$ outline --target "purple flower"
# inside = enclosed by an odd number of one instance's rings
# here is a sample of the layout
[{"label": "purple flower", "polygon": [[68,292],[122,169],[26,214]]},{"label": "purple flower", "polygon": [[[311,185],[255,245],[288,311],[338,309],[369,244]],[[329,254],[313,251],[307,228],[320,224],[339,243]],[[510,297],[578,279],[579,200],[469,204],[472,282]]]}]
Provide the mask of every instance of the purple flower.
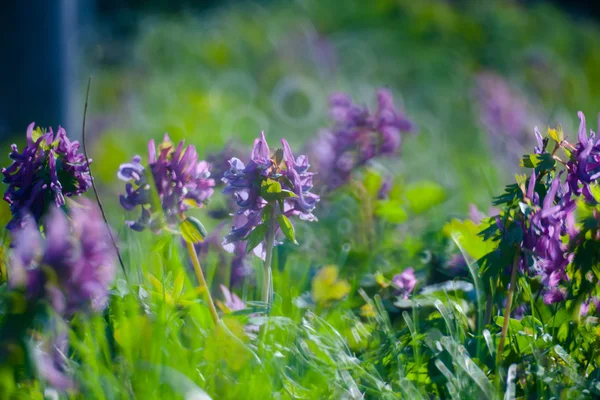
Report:
[{"label": "purple flower", "polygon": [[393,179],[390,177],[386,177],[380,188],[378,192],[378,199],[388,199],[390,193],[393,186]]},{"label": "purple flower", "polygon": [[39,344],[34,348],[33,356],[38,371],[38,375],[56,390],[62,391],[74,388],[75,384],[74,380],[70,377],[66,368],[66,353],[68,346],[67,334],[61,334],[54,340]]},{"label": "purple flower", "polygon": [[230,168],[229,160],[233,158],[238,158],[242,157],[242,153],[237,142],[229,141],[225,145],[221,151],[217,153],[208,154],[206,157],[206,161],[211,165],[211,175],[217,184],[221,183],[224,175]]},{"label": "purple flower", "polygon": [[234,293],[232,293],[225,285],[220,285],[221,290],[223,294],[225,300],[223,305],[230,311],[237,311],[245,309],[246,307],[245,303]]},{"label": "purple flower", "polygon": [[3,182],[9,185],[3,199],[9,203],[13,217],[6,228],[13,229],[21,223],[23,215],[28,213],[32,215],[38,224],[53,202],[56,207],[65,206],[65,197],[77,196],[87,191],[91,184],[91,177],[89,173],[88,161],[83,154],[79,153],[79,142],[69,140],[64,129],[60,127],[55,136],[51,127],[48,132],[43,132],[39,128],[35,130],[33,121],[28,127],[26,136],[27,144],[20,154],[16,144],[12,144],[9,156],[13,162],[8,168],[3,168],[2,172],[4,176]]},{"label": "purple flower", "polygon": [[[246,244],[242,240],[229,245],[228,249],[232,256],[230,259],[230,282],[231,286],[243,283],[247,277],[252,276],[253,269],[250,261],[246,253]],[[213,251],[219,255],[219,263],[224,266],[228,260],[224,257],[225,253],[222,244],[223,231],[226,227],[226,223],[222,222],[213,230],[209,234],[202,242],[194,244],[196,251],[201,259],[206,257],[208,253]]]},{"label": "purple flower", "polygon": [[481,111],[481,118],[483,125],[489,129],[491,134],[496,135],[503,136],[505,140],[512,140],[522,144],[527,141],[527,134],[531,126],[528,114],[528,110],[529,106],[527,100],[510,87],[504,78],[494,73],[485,72],[479,74],[476,79],[476,95]]},{"label": "purple flower", "polygon": [[[236,294],[231,291],[224,285],[220,285],[221,290],[225,301],[219,304],[220,308],[226,313],[244,310],[246,309],[246,304]],[[249,323],[244,326],[244,330],[248,335],[253,336],[259,332],[259,326]],[[254,313],[249,315],[252,317],[258,315]]]},{"label": "purple flower", "polygon": [[[295,158],[286,140],[280,140],[283,148],[272,154],[263,132],[260,137],[255,140],[250,159],[247,165],[237,158],[231,158],[230,163],[230,169],[225,172],[222,180],[226,185],[222,193],[231,194],[239,208],[235,214],[232,228],[230,232],[225,238],[224,244],[229,251],[233,250],[231,244],[244,240],[259,225],[263,222],[263,214],[268,205],[275,207],[279,202],[278,210],[286,217],[297,216],[301,219],[310,221],[317,220],[312,213],[320,197],[311,193],[313,173],[308,172],[309,165],[307,157],[303,155]],[[272,185],[279,190],[272,196],[281,196],[276,199],[265,199],[270,193],[267,186]]]},{"label": "purple flower", "polygon": [[46,229],[43,239],[31,218],[25,220],[22,228],[15,230],[13,237],[14,247],[9,268],[9,287],[14,289],[23,288],[29,301],[45,301],[50,304],[60,313],[68,317],[77,311],[89,309],[99,311],[104,309],[108,295],[108,287],[116,275],[114,250],[104,223],[97,208],[87,201],[82,204],[72,206],[70,211],[71,222],[61,210],[56,209],[51,212],[45,224]]},{"label": "purple flower", "polygon": [[341,93],[335,94],[330,97],[330,115],[334,122],[333,128],[322,132],[317,140],[313,145],[313,155],[316,159],[323,178],[329,188],[333,189],[346,183],[354,170],[364,165],[372,159],[381,156],[389,156],[396,155],[400,148],[403,134],[414,130],[413,124],[394,105],[391,93],[388,89],[378,89],[377,94],[377,109],[373,114],[365,107],[354,104],[348,95]]},{"label": "purple flower", "polygon": [[[210,164],[205,161],[199,161],[197,153],[194,146],[190,145],[184,148],[184,140],[175,148],[166,133],[163,141],[157,148],[153,139],[148,143],[148,164],[162,209],[168,223],[177,223],[180,214],[193,207],[202,207],[213,193],[215,182],[210,176]],[[126,183],[125,194],[120,195],[121,205],[127,210],[132,210],[140,206],[141,214],[137,221],[126,221],[132,229],[140,231],[150,226],[155,230],[160,229],[159,222],[153,218],[153,213],[159,210],[152,210],[150,185],[147,171],[141,163],[140,155],[133,157],[132,162],[123,164],[119,167],[118,177]]]},{"label": "purple flower", "polygon": [[543,299],[545,303],[545,304],[549,305],[560,302],[564,301],[567,297],[566,290],[557,288],[549,290],[547,290],[543,295]]},{"label": "purple flower", "polygon": [[408,298],[409,294],[413,291],[417,283],[417,280],[414,274],[414,268],[407,268],[401,273],[397,274],[392,278],[392,282],[401,295],[405,298]]},{"label": "purple flower", "polygon": [[596,204],[596,201],[591,193],[590,184],[597,180],[600,176],[600,141],[596,140],[596,133],[591,130],[588,138],[586,131],[586,121],[583,113],[579,110],[578,115],[580,120],[580,124],[578,132],[578,142],[567,165],[568,174],[567,179],[568,188],[571,194],[575,196],[583,194],[585,200],[592,204]]}]

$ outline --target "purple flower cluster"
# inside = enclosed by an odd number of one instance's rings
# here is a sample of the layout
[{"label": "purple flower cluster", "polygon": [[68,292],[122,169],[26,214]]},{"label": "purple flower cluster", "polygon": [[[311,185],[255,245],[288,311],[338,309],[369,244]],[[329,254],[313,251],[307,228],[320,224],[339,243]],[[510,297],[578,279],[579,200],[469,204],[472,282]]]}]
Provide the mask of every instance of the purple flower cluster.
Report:
[{"label": "purple flower cluster", "polygon": [[307,156],[301,155],[295,158],[286,140],[281,140],[283,149],[272,154],[263,132],[260,137],[255,140],[250,159],[247,165],[237,158],[231,158],[230,163],[231,169],[224,174],[223,181],[226,185],[223,193],[232,195],[239,209],[235,214],[233,227],[224,242],[228,250],[233,250],[231,244],[244,240],[256,226],[262,222],[264,210],[269,203],[264,197],[263,186],[267,182],[277,183],[283,191],[293,194],[282,200],[281,205],[282,214],[288,217],[297,215],[300,219],[312,221],[316,219],[312,213],[320,197],[310,192],[312,187],[313,173],[308,172],[309,165]]},{"label": "purple flower cluster", "polygon": [[91,160],[87,160],[83,154],[79,152],[79,142],[69,140],[64,129],[60,127],[55,135],[51,129],[47,132],[43,132],[39,128],[34,130],[33,121],[27,128],[27,143],[23,151],[19,152],[16,144],[12,144],[9,156],[13,162],[9,167],[2,169],[3,180],[8,186],[3,199],[8,202],[13,216],[7,228],[14,229],[20,225],[25,214],[31,214],[38,224],[53,202],[57,207],[65,206],[65,198],[79,195],[85,192],[91,185],[91,179],[88,164]]},{"label": "purple flower cluster", "polygon": [[[163,141],[157,148],[153,139],[148,143],[148,162],[153,181],[162,210],[168,223],[177,223],[180,214],[193,207],[202,207],[214,191],[215,181],[210,176],[210,164],[205,161],[199,161],[195,147],[191,145],[184,148],[184,140],[176,148],[166,133]],[[126,221],[133,230],[141,231],[149,226],[153,229],[161,229],[154,217],[152,208],[151,187],[146,169],[142,164],[140,155],[136,155],[130,163],[122,164],[119,169],[118,178],[126,182],[126,193],[120,196],[121,205],[127,210],[132,210],[140,206],[142,211],[137,221]]]},{"label": "purple flower cluster", "polygon": [[[574,243],[579,233],[575,220],[575,212],[578,198],[582,196],[589,204],[598,204],[591,193],[590,187],[600,176],[600,143],[596,141],[594,131],[588,138],[584,114],[579,112],[580,124],[577,144],[573,146],[564,141],[556,146],[569,146],[570,159],[564,163],[565,167],[563,171],[550,174],[534,169],[531,174],[522,204],[524,217],[519,223],[523,232],[521,270],[540,277],[544,286],[544,300],[548,305],[565,300],[567,296],[566,284],[570,280],[565,269],[574,259],[573,249],[567,243]],[[553,157],[546,150],[547,143],[536,129],[536,137],[538,142],[534,153],[539,156]],[[542,200],[536,189],[536,185],[543,178],[548,189]],[[565,241],[566,236],[569,240]]]},{"label": "purple flower cluster", "polygon": [[399,295],[407,299],[414,289],[417,283],[417,280],[414,274],[414,268],[407,268],[401,273],[397,274],[392,278],[392,282],[397,290]]},{"label": "purple flower cluster", "polygon": [[566,255],[567,245],[563,243],[562,236],[567,234],[567,223],[575,208],[575,201],[569,201],[565,193],[559,195],[558,190],[561,185],[560,175],[556,176],[551,183],[549,190],[541,204],[539,196],[534,190],[536,182],[536,174],[535,169],[531,175],[527,191],[527,196],[531,210],[529,217],[529,226],[524,226],[525,232],[523,239],[523,247],[531,252],[533,256],[534,264],[530,266],[536,275],[540,275],[544,284],[548,289],[548,298],[560,297],[557,288],[560,282],[566,278],[565,268],[570,263],[570,257]]},{"label": "purple flower cluster", "polygon": [[98,209],[87,201],[71,207],[70,214],[71,221],[59,208],[54,210],[48,215],[43,238],[31,217],[25,218],[22,228],[13,230],[13,250],[9,273],[9,287],[16,289],[23,289],[28,300],[32,302],[45,301],[52,305],[57,312],[67,317],[78,311],[92,310],[101,311],[105,306],[108,294],[108,287],[116,275],[114,250],[106,227]]},{"label": "purple flower cluster", "polygon": [[330,97],[330,115],[334,122],[333,128],[323,132],[313,146],[312,154],[316,157],[317,163],[324,179],[331,190],[349,181],[352,171],[376,157],[396,155],[399,151],[403,134],[414,130],[413,124],[401,111],[396,108],[390,90],[380,88],[377,92],[377,110],[372,114],[366,107],[355,104],[348,95],[341,93],[335,94]]},{"label": "purple flower cluster", "polygon": [[521,144],[527,140],[530,125],[528,109],[529,105],[525,98],[524,98],[514,91],[502,77],[494,73],[484,72],[478,75],[476,79],[476,97],[480,107],[482,124],[486,127],[493,136],[500,136],[509,141],[515,141]]}]

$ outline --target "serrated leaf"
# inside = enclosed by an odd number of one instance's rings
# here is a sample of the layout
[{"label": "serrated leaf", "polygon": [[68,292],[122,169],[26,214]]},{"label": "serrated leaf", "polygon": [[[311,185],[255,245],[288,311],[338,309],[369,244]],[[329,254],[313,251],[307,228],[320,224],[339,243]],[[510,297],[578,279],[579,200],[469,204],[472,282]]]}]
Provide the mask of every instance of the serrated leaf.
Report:
[{"label": "serrated leaf", "polygon": [[546,153],[541,154],[532,154],[524,155],[520,163],[520,167],[530,168],[534,168],[539,171],[544,170],[549,170],[553,168],[555,164],[555,161],[552,154]]},{"label": "serrated leaf", "polygon": [[277,223],[278,221],[279,226],[286,237],[287,238],[294,243],[297,244],[297,242],[295,238],[295,230],[293,225],[290,220],[286,216],[282,214],[278,214],[276,217]]},{"label": "serrated leaf", "polygon": [[257,226],[246,238],[246,253],[249,253],[255,248],[264,240],[268,230],[268,226],[264,223]]},{"label": "serrated leaf", "polygon": [[208,234],[206,229],[201,222],[197,219],[193,217],[188,217],[180,223],[179,229],[182,236],[185,241],[189,243],[194,243],[202,242]]}]

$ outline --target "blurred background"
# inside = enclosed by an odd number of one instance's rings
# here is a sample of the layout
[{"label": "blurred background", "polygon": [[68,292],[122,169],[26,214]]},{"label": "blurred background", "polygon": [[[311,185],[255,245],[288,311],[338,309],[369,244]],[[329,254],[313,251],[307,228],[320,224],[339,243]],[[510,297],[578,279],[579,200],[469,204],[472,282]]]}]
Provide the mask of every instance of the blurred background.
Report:
[{"label": "blurred background", "polygon": [[518,169],[520,155],[531,152],[534,129],[562,124],[568,137],[575,131],[577,110],[593,116],[599,111],[597,89],[600,84],[600,36],[596,21],[600,7],[592,2],[566,1],[336,0],[263,1],[123,0],[31,0],[4,2],[0,18],[8,34],[2,35],[0,134],[5,142],[22,141],[27,124],[32,121],[42,126],[64,126],[71,137],[80,138],[87,78],[93,76],[87,127],[96,177],[107,196],[115,201],[120,190],[115,178],[118,165],[145,151],[147,141],[168,132],[174,140],[184,139],[196,145],[201,155],[217,154],[232,137],[245,146],[263,129],[272,141],[284,136],[296,147],[305,146],[320,130],[330,125],[327,113],[327,97],[337,91],[349,92],[359,104],[373,105],[376,87],[390,87],[397,103],[418,126],[418,134],[406,139],[402,156],[376,166],[411,180],[431,179],[445,186],[451,194],[444,206],[446,214],[465,213],[469,203],[486,205]]}]

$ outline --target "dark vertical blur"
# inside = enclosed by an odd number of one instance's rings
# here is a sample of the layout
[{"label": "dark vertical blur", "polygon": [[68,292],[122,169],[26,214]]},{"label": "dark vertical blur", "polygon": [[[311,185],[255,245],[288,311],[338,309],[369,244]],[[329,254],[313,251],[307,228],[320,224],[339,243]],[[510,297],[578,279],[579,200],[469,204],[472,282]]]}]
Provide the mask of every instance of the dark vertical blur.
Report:
[{"label": "dark vertical blur", "polygon": [[23,132],[28,124],[33,120],[41,126],[56,126],[60,124],[69,128],[71,116],[69,112],[73,85],[76,81],[77,49],[76,35],[77,31],[77,12],[80,2],[68,0],[19,0],[15,1],[3,1],[0,7],[0,23],[3,28],[0,45],[3,60],[0,64],[0,134],[4,137],[9,133]]}]

